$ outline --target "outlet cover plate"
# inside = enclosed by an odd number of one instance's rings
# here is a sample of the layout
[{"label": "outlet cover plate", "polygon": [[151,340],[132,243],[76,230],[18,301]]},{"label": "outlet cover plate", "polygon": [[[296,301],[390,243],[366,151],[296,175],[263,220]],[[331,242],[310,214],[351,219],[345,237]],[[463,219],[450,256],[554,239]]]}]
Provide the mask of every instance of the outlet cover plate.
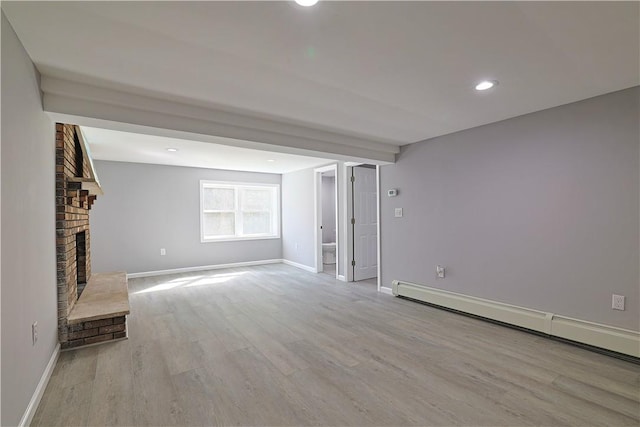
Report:
[{"label": "outlet cover plate", "polygon": [[612,309],[624,311],[625,309],[625,296],[620,295],[612,294]]}]

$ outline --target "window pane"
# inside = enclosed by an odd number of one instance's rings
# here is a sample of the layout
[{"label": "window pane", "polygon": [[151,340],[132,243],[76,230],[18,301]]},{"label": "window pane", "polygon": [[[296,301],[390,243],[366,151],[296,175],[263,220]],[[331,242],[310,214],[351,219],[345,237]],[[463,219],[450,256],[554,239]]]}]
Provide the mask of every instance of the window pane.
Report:
[{"label": "window pane", "polygon": [[235,214],[232,212],[222,212],[220,213],[204,213],[204,236],[206,237],[235,235]]},{"label": "window pane", "polygon": [[244,212],[243,215],[243,234],[271,234],[271,216],[269,212]]},{"label": "window pane", "polygon": [[242,194],[243,198],[242,203],[242,209],[246,211],[256,210],[269,211],[272,209],[271,202],[272,204],[272,197],[271,199],[272,189],[246,189]]},{"label": "window pane", "polygon": [[235,190],[232,188],[205,188],[203,190],[203,206],[205,210],[235,210]]}]

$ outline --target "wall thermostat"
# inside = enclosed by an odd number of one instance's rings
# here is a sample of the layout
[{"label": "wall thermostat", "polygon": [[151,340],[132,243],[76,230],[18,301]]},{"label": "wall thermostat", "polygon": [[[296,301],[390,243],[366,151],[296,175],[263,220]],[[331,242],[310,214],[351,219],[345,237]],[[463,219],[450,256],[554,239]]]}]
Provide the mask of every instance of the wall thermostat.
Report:
[{"label": "wall thermostat", "polygon": [[398,190],[396,189],[389,189],[388,192],[388,197],[393,197],[397,196],[398,192]]}]

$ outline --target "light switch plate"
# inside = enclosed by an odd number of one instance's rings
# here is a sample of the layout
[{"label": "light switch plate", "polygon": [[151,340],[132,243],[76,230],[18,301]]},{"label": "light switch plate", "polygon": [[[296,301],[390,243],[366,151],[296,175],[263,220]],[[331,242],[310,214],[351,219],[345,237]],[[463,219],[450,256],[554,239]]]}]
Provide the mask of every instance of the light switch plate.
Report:
[{"label": "light switch plate", "polygon": [[36,320],[32,325],[32,345],[34,345],[37,343],[38,339],[38,323]]},{"label": "light switch plate", "polygon": [[401,208],[395,208],[395,217],[397,217],[398,218],[403,216],[403,209]]}]

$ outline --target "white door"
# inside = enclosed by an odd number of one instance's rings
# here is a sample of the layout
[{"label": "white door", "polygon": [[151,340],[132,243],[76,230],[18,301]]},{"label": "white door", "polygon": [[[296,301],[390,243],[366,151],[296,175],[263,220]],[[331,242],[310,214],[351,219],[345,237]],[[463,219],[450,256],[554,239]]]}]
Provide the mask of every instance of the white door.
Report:
[{"label": "white door", "polygon": [[354,203],[353,209],[355,222],[353,229],[354,235],[354,280],[357,281],[377,277],[377,211],[376,206],[377,202],[376,185],[376,170],[371,168],[361,167],[354,167],[353,197]]}]

